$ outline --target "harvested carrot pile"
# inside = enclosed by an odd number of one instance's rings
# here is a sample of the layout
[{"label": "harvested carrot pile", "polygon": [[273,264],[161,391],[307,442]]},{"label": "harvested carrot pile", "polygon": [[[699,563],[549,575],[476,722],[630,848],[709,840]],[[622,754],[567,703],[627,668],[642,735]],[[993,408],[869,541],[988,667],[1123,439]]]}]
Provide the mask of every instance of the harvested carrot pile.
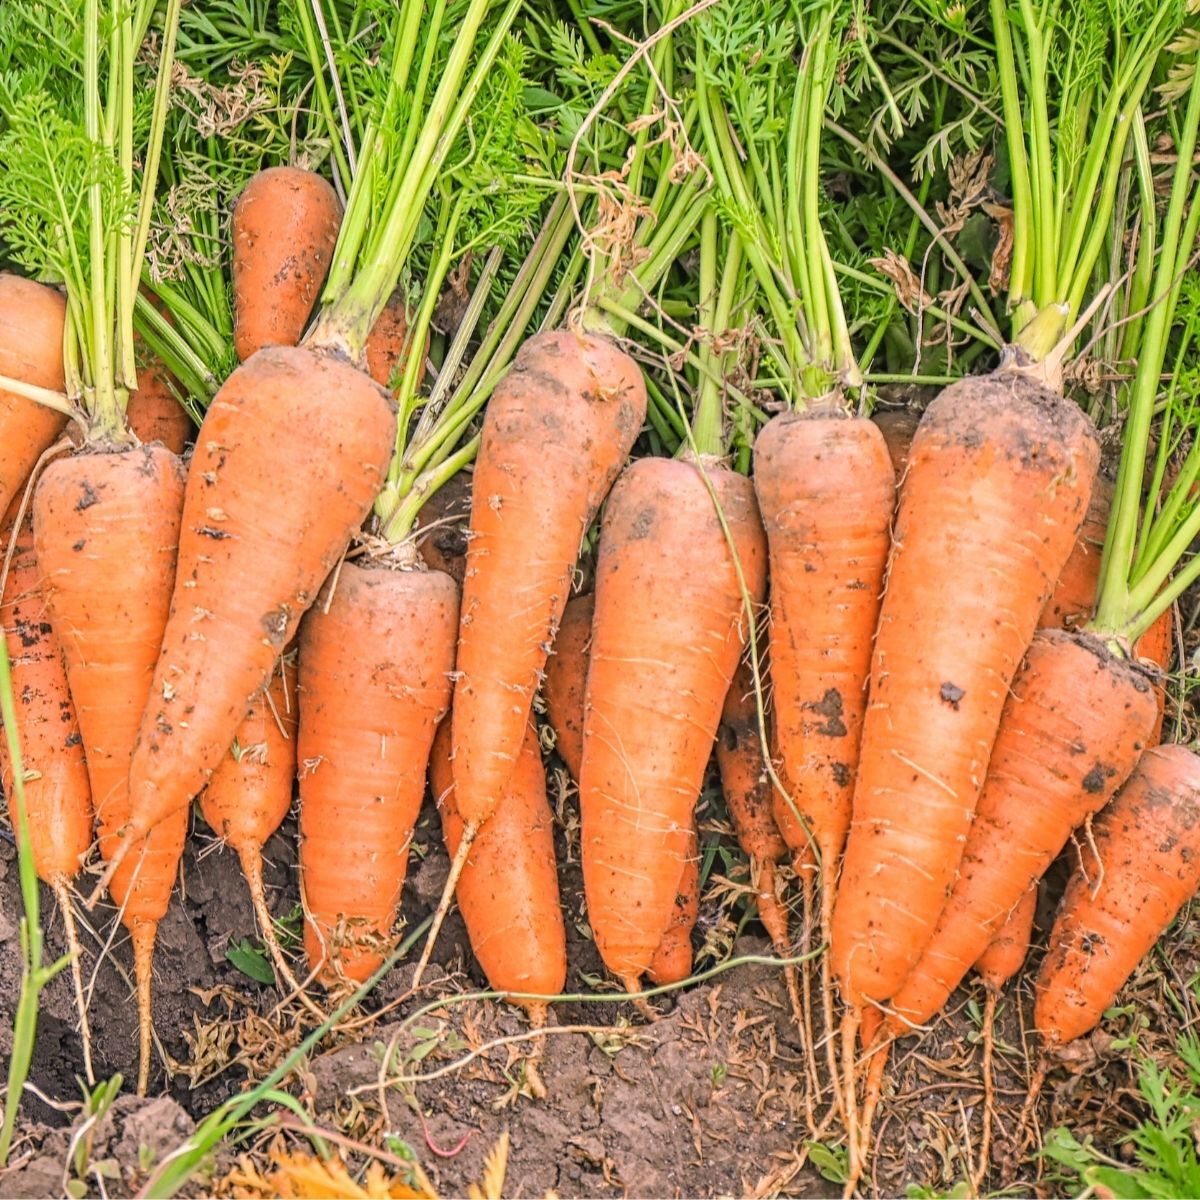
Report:
[{"label": "harvested carrot pile", "polygon": [[1187,916],[1200,887],[1200,750],[1193,713],[1200,532],[1200,9],[1190,0],[989,0],[988,4],[679,0],[7,0],[0,19],[0,771],[8,821],[0,851],[0,1041],[7,1063],[0,1150],[4,1194],[269,1196],[947,1194],[1185,1195],[1200,1188],[1192,1125],[1200,1100],[1200,953]]}]

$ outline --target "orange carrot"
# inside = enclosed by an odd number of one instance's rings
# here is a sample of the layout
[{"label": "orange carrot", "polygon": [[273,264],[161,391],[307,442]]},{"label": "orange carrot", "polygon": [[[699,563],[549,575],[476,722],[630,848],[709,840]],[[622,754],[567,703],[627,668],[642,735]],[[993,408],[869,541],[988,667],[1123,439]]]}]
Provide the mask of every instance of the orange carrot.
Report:
[{"label": "orange carrot", "polygon": [[[730,471],[708,464],[705,479],[693,461],[642,459],[629,466],[609,498],[602,526],[585,716],[581,775],[582,855],[589,917],[601,957],[631,992],[636,992],[670,919],[686,861],[694,808],[717,733],[721,711],[742,651],[744,624],[742,580],[753,604],[761,601],[765,587],[766,546],[750,481]],[[733,540],[732,553],[708,487],[712,487]]]},{"label": "orange carrot", "polygon": [[[0,530],[0,560],[6,553],[11,538],[15,538],[11,563],[0,601],[0,628],[6,638],[25,780],[24,794],[32,858],[39,878],[53,890],[63,918],[72,959],[71,968],[80,1018],[86,1077],[94,1083],[79,947],[68,886],[78,873],[92,842],[92,801],[79,726],[69,690],[63,656],[49,620],[33,543],[32,523],[28,516],[18,530],[14,528],[16,502]],[[12,829],[20,835],[7,740],[0,736],[0,784],[8,801]]]},{"label": "orange carrot", "polygon": [[242,363],[263,347],[297,345],[312,313],[330,265],[342,217],[342,206],[332,186],[321,176],[298,167],[280,166],[261,170],[246,185],[235,206],[232,219],[235,348]]},{"label": "orange carrot", "polygon": [[1094,852],[1086,845],[1064,895],[1036,981],[1034,1027],[1048,1045],[1055,1046],[1075,1040],[1095,1027],[1137,965],[1200,886],[1200,761],[1192,751],[1175,744],[1148,749],[1124,788],[1092,825]]},{"label": "orange carrot", "polygon": [[953,384],[927,410],[914,440],[899,506],[887,588],[873,654],[870,694],[853,803],[853,819],[833,917],[832,964],[850,1006],[893,997],[925,948],[955,877],[1012,679],[1085,515],[1098,460],[1097,438],[1078,408],[1020,375],[1003,372]]},{"label": "orange carrot", "polygon": [[368,373],[381,387],[390,388],[394,379],[403,369],[409,350],[408,342],[410,335],[411,317],[403,290],[397,289],[373,326],[364,349]]},{"label": "orange carrot", "polygon": [[262,351],[232,374],[210,405],[197,440],[186,489],[177,574],[169,620],[130,768],[131,807],[122,843],[128,847],[166,817],[185,812],[229,748],[253,694],[263,686],[325,578],[368,511],[383,478],[396,424],[390,398],[369,378],[332,354],[279,347]]},{"label": "orange carrot", "polygon": [[[472,845],[455,892],[475,956],[494,990],[550,997],[561,992],[566,980],[565,926],[559,896],[551,810],[547,799],[544,774],[536,729],[529,724],[517,765],[491,819],[482,826]],[[457,790],[452,771],[450,722],[442,722],[430,758],[430,778],[449,854],[456,856],[466,826],[456,803]],[[533,1014],[545,1009],[545,1001],[523,1000],[518,994],[512,999]]]},{"label": "orange carrot", "polygon": [[563,331],[539,334],[525,342],[488,405],[473,483],[471,530],[464,587],[453,715],[454,774],[458,809],[471,830],[489,817],[517,760],[532,702],[554,633],[569,597],[572,573],[583,536],[626,459],[645,417],[646,393],[639,367],[607,337]]},{"label": "orange carrot", "polygon": [[[35,491],[33,509],[35,547],[51,620],[63,650],[71,693],[75,703],[99,829],[101,855],[112,860],[130,818],[129,769],[139,719],[147,700],[170,603],[184,489],[183,469],[179,459],[161,446],[146,446],[122,452],[81,453],[49,464]],[[146,840],[145,832],[131,844],[135,849],[111,878],[110,892],[133,941],[141,1027],[138,1089],[143,1094],[148,1083],[151,1036],[151,960],[157,925],[166,912],[186,831],[187,809],[184,804]]]},{"label": "orange carrot", "polygon": [[304,995],[279,946],[263,883],[262,849],[281,824],[291,806],[296,773],[298,713],[294,653],[289,651],[281,658],[267,689],[256,694],[230,749],[214,771],[199,801],[202,814],[215,833],[239,855],[260,929],[279,974],[297,994]]},{"label": "orange carrot", "polygon": [[1038,887],[1034,885],[1027,890],[974,964],[974,969],[990,992],[996,995],[1022,967],[1030,947],[1038,894]]},{"label": "orange carrot", "polygon": [[160,443],[176,455],[182,455],[193,431],[192,420],[172,392],[167,370],[160,360],[152,357],[138,372],[138,388],[130,393],[126,416],[129,428],[141,443]]},{"label": "orange carrot", "polygon": [[932,1017],[998,934],[1009,917],[1064,846],[1073,829],[1098,812],[1128,776],[1146,746],[1155,718],[1154,696],[1142,670],[1109,652],[1099,640],[1087,634],[1045,629],[1035,637],[1006,702],[987,775],[953,889],[921,957],[891,1001],[893,1031],[899,1033]]},{"label": "orange carrot", "polygon": [[[61,392],[65,385],[63,350],[66,304],[62,294],[52,288],[0,270],[0,375],[34,386]],[[65,428],[66,417],[52,409],[0,388],[0,513],[6,511],[12,499],[24,485],[39,458]]]},{"label": "orange carrot", "polygon": [[442,572],[388,569],[383,563],[363,566],[346,562],[300,626],[300,868],[306,916],[305,941],[310,968],[326,983],[364,980],[380,966],[390,946],[406,872],[410,842],[424,794],[427,765],[435,732],[450,703],[459,592],[453,580]]},{"label": "orange carrot", "polygon": [[654,984],[660,986],[679,983],[691,976],[693,965],[692,933],[698,920],[700,893],[698,840],[694,826],[688,842],[683,872],[675,899],[673,913],[647,969],[647,975]]},{"label": "orange carrot", "polygon": [[572,597],[567,604],[554,637],[553,651],[548,659],[543,680],[543,694],[548,722],[556,735],[555,748],[575,783],[579,782],[583,752],[583,724],[587,674],[594,608],[594,595],[589,593]]},{"label": "orange carrot", "polygon": [[792,951],[786,907],[780,903],[775,890],[775,866],[787,857],[788,851],[772,813],[772,802],[776,792],[764,761],[753,672],[748,659],[742,659],[725,699],[717,741],[717,756],[723,792],[738,841],[749,860],[759,916],[778,954],[787,957]]}]

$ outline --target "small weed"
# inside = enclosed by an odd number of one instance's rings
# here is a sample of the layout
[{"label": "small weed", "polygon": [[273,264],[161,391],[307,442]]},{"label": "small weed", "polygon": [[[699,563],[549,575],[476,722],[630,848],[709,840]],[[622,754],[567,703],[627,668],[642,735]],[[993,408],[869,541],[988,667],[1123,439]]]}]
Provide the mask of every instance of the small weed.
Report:
[{"label": "small weed", "polygon": [[274,985],[276,981],[275,974],[266,950],[262,945],[247,938],[243,937],[237,945],[230,944],[226,950],[226,958],[236,969],[249,978],[265,986]]},{"label": "small weed", "polygon": [[840,1146],[831,1147],[821,1143],[813,1142],[808,1145],[809,1159],[824,1179],[836,1184],[843,1184],[849,1179],[849,1162],[848,1149]]}]

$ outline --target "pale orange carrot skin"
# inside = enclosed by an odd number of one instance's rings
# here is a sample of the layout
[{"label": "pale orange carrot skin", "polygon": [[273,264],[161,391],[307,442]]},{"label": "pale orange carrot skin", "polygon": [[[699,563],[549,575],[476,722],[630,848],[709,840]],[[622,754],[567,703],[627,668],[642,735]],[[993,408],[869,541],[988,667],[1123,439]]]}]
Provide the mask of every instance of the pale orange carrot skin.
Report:
[{"label": "pale orange carrot skin", "polygon": [[[0,374],[27,384],[61,392],[65,386],[63,347],[66,307],[64,297],[56,289],[0,271]],[[0,389],[0,513],[7,511],[10,502],[26,482],[39,457],[66,428],[66,417],[29,399]]]},{"label": "pale orange carrot skin", "polygon": [[395,410],[390,397],[365,375],[334,356],[297,348],[264,349],[230,376],[208,409],[191,462],[179,546],[179,566],[168,624],[130,770],[132,837],[173,813],[184,812],[228,750],[253,694],[263,686],[325,579],[368,512],[383,481],[395,434]]},{"label": "pale orange carrot skin", "polygon": [[[582,853],[589,919],[605,964],[632,989],[646,971],[671,917],[691,834],[694,808],[717,732],[722,707],[742,652],[745,623],[743,596],[730,550],[706,483],[695,463],[642,458],[627,469],[609,499],[602,527],[585,716],[581,779]],[[766,545],[750,481],[712,465],[706,471],[731,532],[751,603],[761,602],[765,588]]]},{"label": "pale orange carrot skin", "polygon": [[[13,700],[17,711],[17,729],[25,776],[24,796],[33,859],[39,878],[51,885],[75,878],[92,843],[93,810],[83,747],[60,646],[50,623],[34,548],[31,520],[27,517],[16,534],[17,539],[0,606],[0,628],[5,636],[11,668]],[[11,827],[19,833],[11,760],[0,720],[0,784],[8,801]],[[6,550],[13,535],[13,510],[0,527],[0,548]]]},{"label": "pale orange carrot skin", "polygon": [[587,673],[595,597],[591,593],[573,597],[568,601],[554,638],[553,651],[547,662],[543,683],[543,693],[547,718],[556,738],[555,747],[573,780],[579,782],[583,752],[583,726]]},{"label": "pale orange carrot skin", "polygon": [[411,839],[425,791],[426,774],[435,730],[450,706],[459,592],[452,578],[440,572],[363,567],[347,561],[302,623],[300,637],[300,869],[306,914],[305,941],[310,969],[320,971],[323,982],[366,979],[383,961],[399,909]]},{"label": "pale orange carrot skin", "polygon": [[130,393],[126,415],[130,430],[141,443],[159,443],[178,456],[182,455],[193,432],[193,425],[190,417],[172,393],[166,370],[161,361],[152,360],[138,370],[138,388]]},{"label": "pale orange carrot skin", "polygon": [[968,835],[957,878],[924,951],[890,1002],[897,1032],[927,1022],[942,1006],[1029,890],[1042,876],[1074,830],[1100,809],[1127,778],[1147,744],[1157,711],[1149,682],[1139,667],[1112,655],[1099,640],[1083,633],[1046,629],[1037,634],[1016,677],[1004,711],[975,818]]},{"label": "pale orange carrot skin", "polygon": [[1011,682],[1084,518],[1098,463],[1098,441],[1079,408],[1019,376],[1002,373],[953,384],[926,411],[911,450],[900,499],[887,587],[872,659],[870,693],[853,801],[853,818],[833,918],[832,957],[844,999],[853,1006],[890,1000],[920,957],[955,878]]},{"label": "pale orange carrot skin", "polygon": [[526,342],[487,406],[480,450],[474,471],[471,531],[464,588],[453,714],[454,769],[458,810],[470,825],[486,820],[517,761],[527,721],[553,637],[570,594],[573,571],[583,537],[627,457],[642,426],[647,401],[639,366],[606,337],[562,331],[539,334]]},{"label": "pale orange carrot skin", "polygon": [[1175,744],[1148,749],[1125,787],[1092,825],[1092,838],[1099,860],[1088,845],[1063,897],[1036,981],[1034,1027],[1048,1045],[1061,1045],[1082,1036],[1096,1026],[1132,972],[1200,886],[1200,759],[1191,751]]},{"label": "pale orange carrot skin", "polygon": [[342,216],[342,205],[331,185],[316,173],[293,166],[277,166],[260,171],[247,184],[235,206],[232,221],[235,347],[242,363],[267,346],[297,346],[310,317],[331,264]]},{"label": "pale orange carrot skin", "polygon": [[[551,813],[536,728],[529,724],[518,764],[491,818],[481,828],[473,842],[457,884],[456,895],[475,956],[494,990],[551,997],[562,992],[567,974],[565,925],[560,901]],[[452,741],[449,722],[442,722],[430,757],[430,780],[450,858],[458,853],[465,825],[457,807],[450,754]],[[534,1014],[545,1003],[512,998]]]}]

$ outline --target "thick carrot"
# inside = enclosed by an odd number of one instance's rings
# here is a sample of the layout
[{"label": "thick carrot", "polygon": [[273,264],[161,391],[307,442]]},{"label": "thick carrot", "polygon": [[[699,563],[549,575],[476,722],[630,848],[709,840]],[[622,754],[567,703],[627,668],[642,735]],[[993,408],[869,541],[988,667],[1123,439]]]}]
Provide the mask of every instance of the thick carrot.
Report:
[{"label": "thick carrot", "polygon": [[552,653],[547,661],[542,688],[548,721],[555,734],[555,748],[573,780],[578,784],[582,764],[584,711],[589,652],[594,611],[594,594],[589,593],[573,597],[568,601],[554,637]]},{"label": "thick carrot", "polygon": [[335,356],[299,348],[269,348],[235,371],[213,400],[197,438],[185,496],[178,569],[169,620],[130,768],[131,809],[123,842],[130,844],[167,816],[183,812],[227,752],[254,693],[263,686],[325,578],[368,511],[381,481],[391,449],[396,417],[389,397],[369,378]]},{"label": "thick carrot", "polygon": [[683,872],[675,898],[672,916],[652,957],[646,973],[656,986],[680,983],[690,976],[693,966],[692,934],[698,918],[700,893],[698,840],[694,826],[688,843]]},{"label": "thick carrot", "polygon": [[1045,629],[1035,637],[1006,702],[978,808],[965,845],[956,882],[921,957],[891,1001],[893,1032],[926,1023],[941,1007],[1063,847],[1073,830],[1100,810],[1128,776],[1147,744],[1156,714],[1153,692],[1141,668],[1110,653],[1098,639],[1087,634]]},{"label": "thick carrot", "polygon": [[389,569],[346,562],[330,581],[300,627],[300,868],[306,916],[305,941],[310,966],[327,985],[345,979],[361,981],[379,967],[390,944],[406,872],[410,842],[424,794],[427,766],[435,732],[450,703],[459,592],[453,580],[442,572]]},{"label": "thick carrot", "polygon": [[[544,773],[536,731],[531,722],[527,729],[518,763],[491,817],[481,828],[470,849],[455,892],[475,956],[492,987],[501,992],[551,996],[561,993],[567,976],[565,926],[560,902],[553,834],[553,818],[547,798]],[[466,825],[456,803],[457,790],[452,771],[450,722],[442,722],[430,759],[430,780],[449,854],[457,855]],[[545,1002],[514,997],[514,1001],[534,1014],[545,1007]]]},{"label": "thick carrot", "polygon": [[261,849],[279,827],[291,806],[296,773],[298,712],[294,655],[291,651],[281,658],[268,687],[255,695],[230,748],[213,773],[199,800],[202,815],[214,832],[238,854],[247,881],[258,924],[279,973],[292,989],[302,994],[278,942],[264,888]]},{"label": "thick carrot", "polygon": [[[179,459],[158,445],[113,453],[83,453],[51,463],[35,490],[33,512],[35,545],[51,620],[64,652],[71,693],[75,703],[99,829],[101,855],[111,860],[130,819],[129,768],[139,721],[147,700],[170,603],[184,489],[184,472]],[[150,964],[157,925],[167,910],[186,831],[187,807],[183,805],[146,840],[144,832],[111,880],[110,892],[133,939],[141,1027],[138,1091],[144,1092],[148,1082],[151,1029]]]},{"label": "thick carrot", "polygon": [[[602,526],[585,716],[581,775],[582,855],[589,917],[602,959],[631,991],[636,991],[670,920],[686,859],[694,808],[717,733],[722,708],[742,651],[745,625],[743,582],[752,604],[761,602],[765,589],[766,545],[750,481],[714,464],[702,471],[691,461],[641,459],[627,469],[608,500]],[[715,509],[719,505],[732,538],[732,549]]]},{"label": "thick carrot", "polygon": [[638,365],[604,336],[563,331],[539,334],[525,342],[488,405],[473,483],[471,530],[464,587],[453,715],[454,769],[458,809],[469,827],[476,828],[489,816],[517,760],[534,695],[547,660],[550,642],[570,594],[571,577],[582,539],[632,447],[645,415],[646,390]]},{"label": "thick carrot", "polygon": [[892,998],[921,955],[954,880],[1013,676],[1084,518],[1098,459],[1096,436],[1077,407],[1018,374],[1004,372],[951,385],[927,410],[914,441],[899,506],[887,588],[875,645],[851,828],[833,919],[832,966],[851,1006]]},{"label": "thick carrot", "polygon": [[[0,272],[0,375],[31,385],[61,392],[65,385],[63,349],[66,305],[60,291],[6,272]],[[67,417],[30,399],[0,388],[0,513],[5,512],[14,496],[26,481],[40,456],[65,428]]]},{"label": "thick carrot", "polygon": [[898,483],[902,482],[907,465],[912,442],[920,422],[920,414],[908,409],[876,410],[871,418],[882,434],[891,460],[895,477]]},{"label": "thick carrot", "polygon": [[[78,873],[92,841],[93,806],[82,743],[61,649],[51,626],[34,549],[31,519],[27,517],[18,529],[14,529],[16,502],[0,529],[0,560],[15,537],[10,568],[0,600],[0,628],[6,638],[25,779],[24,796],[32,856],[38,877],[52,889],[62,913],[72,958],[71,969],[81,1024],[85,1069],[89,1082],[94,1082],[79,948],[68,886]],[[8,800],[12,829],[19,834],[11,763],[6,738],[0,738],[0,786]]]},{"label": "thick carrot", "polygon": [[822,901],[822,934],[828,938],[837,866],[849,828],[874,631],[878,621],[895,499],[895,477],[883,436],[872,422],[818,412],[778,416],[761,431],[754,448],[755,485],[771,550],[770,635],[775,733],[784,773],[793,786],[791,801],[774,792],[774,818],[791,852],[804,861],[815,848],[825,874]]},{"label": "thick carrot", "polygon": [[342,206],[333,188],[323,177],[298,167],[280,166],[261,170],[246,185],[235,206],[232,218],[235,348],[242,363],[264,347],[298,345],[330,267],[342,217]]},{"label": "thick carrot", "polygon": [[1034,1027],[1049,1046],[1068,1043],[1096,1026],[1133,970],[1200,885],[1200,761],[1193,752],[1176,744],[1148,749],[1124,788],[1091,827],[1095,852],[1085,846],[1080,863],[1067,886],[1036,981]]},{"label": "thick carrot", "polygon": [[787,910],[775,894],[775,866],[788,856],[788,847],[782,838],[771,808],[776,791],[764,761],[754,676],[749,659],[742,659],[725,699],[717,739],[717,758],[725,801],[739,842],[749,860],[759,916],[778,954],[786,957],[792,952]]}]

